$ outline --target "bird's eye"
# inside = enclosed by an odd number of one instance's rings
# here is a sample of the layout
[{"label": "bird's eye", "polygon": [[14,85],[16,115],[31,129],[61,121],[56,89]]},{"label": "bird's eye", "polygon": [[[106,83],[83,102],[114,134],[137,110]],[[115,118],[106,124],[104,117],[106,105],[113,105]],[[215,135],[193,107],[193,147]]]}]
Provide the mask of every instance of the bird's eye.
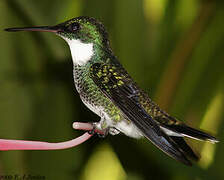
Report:
[{"label": "bird's eye", "polygon": [[79,30],[80,26],[79,23],[73,23],[69,25],[68,30],[72,32]]}]

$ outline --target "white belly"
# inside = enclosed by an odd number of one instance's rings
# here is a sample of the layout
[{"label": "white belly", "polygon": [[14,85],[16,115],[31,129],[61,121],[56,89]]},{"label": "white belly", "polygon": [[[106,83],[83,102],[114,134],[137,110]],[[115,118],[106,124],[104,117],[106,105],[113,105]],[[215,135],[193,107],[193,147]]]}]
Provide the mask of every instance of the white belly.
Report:
[{"label": "white belly", "polygon": [[126,135],[134,138],[138,138],[142,137],[142,135],[138,128],[132,123],[128,122],[125,119],[124,121],[118,122],[115,127],[117,129]]},{"label": "white belly", "polygon": [[[142,136],[142,135],[138,128],[132,123],[127,121],[128,120],[123,120],[119,122],[116,122],[112,121],[110,117],[104,112],[103,108],[97,107],[97,108],[84,100],[85,99],[82,99],[83,103],[93,112],[102,118],[101,119],[97,127],[102,129],[102,128],[106,123],[106,127],[113,128],[117,129],[120,133],[121,132],[130,137],[137,138],[143,137]],[[113,129],[111,132],[112,135],[118,134],[119,133],[114,133]]]}]

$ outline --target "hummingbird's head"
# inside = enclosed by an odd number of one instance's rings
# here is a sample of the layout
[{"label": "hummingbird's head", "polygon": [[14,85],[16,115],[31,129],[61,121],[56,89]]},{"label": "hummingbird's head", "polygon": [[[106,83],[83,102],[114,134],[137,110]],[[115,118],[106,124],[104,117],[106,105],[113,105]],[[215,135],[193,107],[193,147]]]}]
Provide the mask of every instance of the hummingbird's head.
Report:
[{"label": "hummingbird's head", "polygon": [[94,47],[109,48],[109,44],[108,37],[107,33],[102,23],[91,17],[82,16],[80,17],[74,18],[67,21],[54,26],[43,26],[35,27],[13,28],[9,28],[4,30],[12,32],[23,31],[33,31],[48,32],[52,32],[58,35],[64,39],[66,40],[70,47],[73,58],[74,63],[83,64],[84,61],[85,63],[89,61],[94,53]]},{"label": "hummingbird's head", "polygon": [[58,30],[56,33],[60,36],[64,38],[66,40],[79,40],[84,43],[92,43],[96,44],[107,45],[108,41],[107,33],[102,23],[91,17],[82,16],[80,17],[74,18],[65,22],[55,26]]}]

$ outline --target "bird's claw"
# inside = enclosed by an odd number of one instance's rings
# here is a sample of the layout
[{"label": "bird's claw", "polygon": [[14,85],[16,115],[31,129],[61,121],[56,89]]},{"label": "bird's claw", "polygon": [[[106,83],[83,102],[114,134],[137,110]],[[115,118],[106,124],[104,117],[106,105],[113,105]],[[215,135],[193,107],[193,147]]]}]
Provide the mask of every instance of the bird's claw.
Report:
[{"label": "bird's claw", "polygon": [[91,135],[94,135],[96,132],[96,124],[94,123],[92,123],[93,128],[87,132]]},{"label": "bird's claw", "polygon": [[87,132],[91,135],[97,134],[99,136],[97,137],[104,138],[108,135],[109,131],[109,128],[104,129],[102,130],[97,127],[97,123],[92,123],[93,128]]},{"label": "bird's claw", "polygon": [[108,135],[109,131],[109,128],[104,129],[102,132],[104,133],[97,133],[98,137],[100,138],[104,138]]}]

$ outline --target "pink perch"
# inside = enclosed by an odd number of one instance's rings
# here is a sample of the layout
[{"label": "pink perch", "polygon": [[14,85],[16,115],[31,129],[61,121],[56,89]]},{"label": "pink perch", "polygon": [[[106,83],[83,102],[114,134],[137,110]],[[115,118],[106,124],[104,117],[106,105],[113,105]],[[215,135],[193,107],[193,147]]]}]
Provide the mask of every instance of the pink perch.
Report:
[{"label": "pink perch", "polygon": [[[82,135],[72,140],[67,141],[58,143],[53,143],[37,141],[16,140],[4,139],[0,139],[0,149],[1,151],[16,150],[53,150],[64,149],[74,147],[88,140],[94,134],[90,134],[87,132]],[[73,124],[73,128],[76,129],[88,131],[93,130],[93,125],[90,123],[84,123],[76,122],[74,123]],[[101,133],[99,130],[94,130],[94,132]]]}]

